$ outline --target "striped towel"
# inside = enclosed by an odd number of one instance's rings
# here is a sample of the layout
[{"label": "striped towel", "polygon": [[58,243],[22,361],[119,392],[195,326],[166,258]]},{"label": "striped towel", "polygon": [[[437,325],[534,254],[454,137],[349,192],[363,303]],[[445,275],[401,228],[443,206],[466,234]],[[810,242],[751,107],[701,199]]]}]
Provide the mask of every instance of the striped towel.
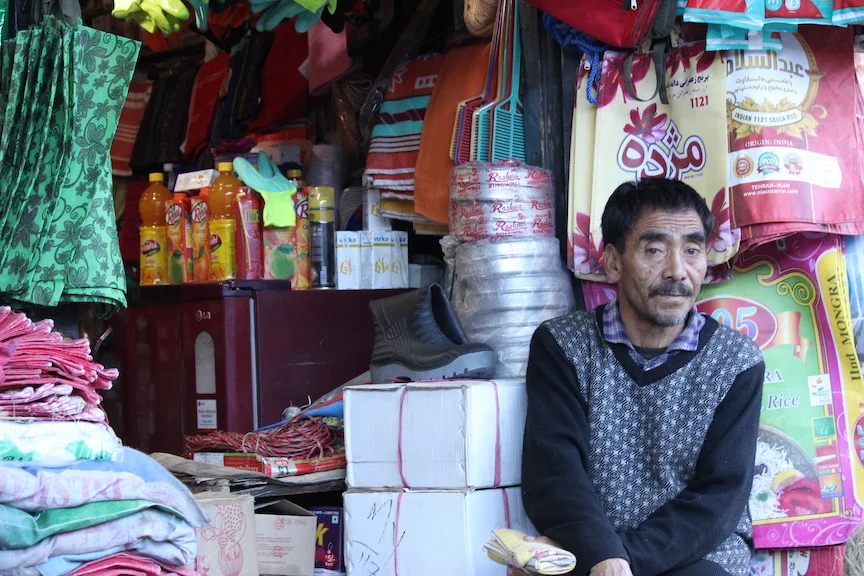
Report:
[{"label": "striped towel", "polygon": [[365,179],[368,187],[380,188],[383,198],[413,200],[415,170],[419,153],[424,117],[440,70],[444,62],[446,54],[432,54],[404,63],[394,73],[380,110],[378,119],[373,131],[366,166]]},{"label": "striped towel", "polygon": [[149,81],[131,83],[120,117],[117,130],[111,148],[112,171],[115,176],[132,176],[133,172],[129,165],[132,152],[152,92],[153,82]]}]

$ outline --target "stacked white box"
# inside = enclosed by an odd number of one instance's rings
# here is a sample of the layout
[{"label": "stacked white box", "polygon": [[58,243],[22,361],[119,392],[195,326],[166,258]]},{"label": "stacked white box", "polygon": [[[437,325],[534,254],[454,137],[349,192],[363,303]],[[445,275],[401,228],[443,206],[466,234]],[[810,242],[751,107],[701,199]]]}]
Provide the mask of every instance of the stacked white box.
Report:
[{"label": "stacked white box", "polygon": [[347,387],[344,394],[346,451],[349,489],[345,496],[346,526],[346,560],[349,573],[364,573],[371,566],[382,576],[457,574],[504,576],[507,569],[489,560],[481,547],[494,529],[508,526],[532,534],[537,534],[523,512],[520,489],[522,440],[527,402],[524,383],[518,380],[484,381],[463,380],[426,383],[370,385]]}]

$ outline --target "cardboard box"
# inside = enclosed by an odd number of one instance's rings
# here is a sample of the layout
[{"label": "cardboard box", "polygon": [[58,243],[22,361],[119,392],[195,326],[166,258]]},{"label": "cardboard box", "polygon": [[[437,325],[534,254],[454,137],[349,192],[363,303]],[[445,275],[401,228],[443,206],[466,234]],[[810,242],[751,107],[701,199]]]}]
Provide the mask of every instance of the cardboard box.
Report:
[{"label": "cardboard box", "polygon": [[380,190],[375,188],[368,188],[362,197],[363,215],[363,229],[375,232],[380,231],[390,231],[392,227],[390,219],[382,217],[380,208],[381,200]]},{"label": "cardboard box", "polygon": [[750,574],[757,576],[841,576],[844,572],[844,545],[838,545],[813,548],[800,548],[785,550],[756,550],[752,556]]},{"label": "cardboard box", "polygon": [[482,547],[494,529],[508,526],[531,535],[537,534],[524,513],[519,488],[470,491],[347,492],[344,496],[346,533],[346,565],[348,574],[375,574],[379,576],[396,576],[400,574],[415,576],[467,575],[478,576],[506,576],[507,568],[489,559]]},{"label": "cardboard box", "polygon": [[367,290],[373,288],[374,263],[373,258],[373,241],[374,233],[367,230],[359,232],[360,251],[361,285],[361,289]]},{"label": "cardboard box", "polygon": [[196,570],[209,576],[259,576],[259,569],[256,542],[256,529],[254,507],[254,500],[252,496],[206,492],[194,495],[201,506],[211,516],[211,523],[197,530],[199,551],[196,563]]},{"label": "cardboard box", "polygon": [[257,550],[260,574],[270,576],[313,576],[314,571],[317,516],[286,500],[282,500],[256,507],[255,520],[256,524]]},{"label": "cardboard box", "polygon": [[174,192],[197,190],[210,186],[220,174],[217,170],[208,169],[204,170],[180,174],[176,178],[174,186]]},{"label": "cardboard box", "polygon": [[[352,488],[382,488],[403,487],[403,476],[411,489],[475,489],[495,487],[496,467],[500,473],[498,486],[516,486],[520,484],[522,443],[527,401],[524,383],[517,380],[483,381],[459,380],[433,383],[384,384],[345,387],[344,395],[346,457],[348,462],[347,483]],[[400,437],[402,453],[400,465],[399,450]]]},{"label": "cardboard box", "polygon": [[361,288],[361,276],[360,247],[359,232],[339,231],[336,234],[337,285],[337,289],[342,290],[357,290]]},{"label": "cardboard box", "polygon": [[344,512],[342,508],[323,507],[308,510],[317,517],[315,565],[316,569],[324,569],[336,571],[343,571],[343,557],[344,535],[343,529],[344,523]]}]

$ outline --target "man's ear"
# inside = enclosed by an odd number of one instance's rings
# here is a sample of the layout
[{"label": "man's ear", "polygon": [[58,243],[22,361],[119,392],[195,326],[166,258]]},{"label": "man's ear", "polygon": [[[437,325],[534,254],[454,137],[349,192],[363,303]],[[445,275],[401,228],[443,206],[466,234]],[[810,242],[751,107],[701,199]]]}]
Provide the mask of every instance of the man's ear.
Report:
[{"label": "man's ear", "polygon": [[604,266],[606,278],[610,283],[617,284],[621,277],[621,255],[613,244],[607,244],[604,249]]}]

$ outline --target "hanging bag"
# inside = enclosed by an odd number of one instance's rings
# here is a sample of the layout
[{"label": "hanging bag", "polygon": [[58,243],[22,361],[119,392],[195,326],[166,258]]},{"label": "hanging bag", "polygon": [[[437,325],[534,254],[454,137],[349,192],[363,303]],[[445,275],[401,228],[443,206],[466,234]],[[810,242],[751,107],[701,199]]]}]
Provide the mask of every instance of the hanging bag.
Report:
[{"label": "hanging bag", "polygon": [[595,143],[590,219],[591,237],[598,239],[602,237],[600,222],[606,203],[615,189],[624,182],[654,177],[682,180],[698,191],[714,214],[715,225],[708,242],[708,260],[711,265],[724,264],[738,252],[739,232],[732,228],[727,186],[726,87],[726,70],[720,54],[705,51],[705,42],[686,43],[668,51],[658,42],[654,51],[631,54],[608,52],[604,55],[596,114]]},{"label": "hanging bag", "polygon": [[674,25],[676,9],[676,0],[604,0],[598,1],[578,0],[528,0],[528,2],[544,12],[580,31],[604,43],[621,48],[638,48],[647,39],[665,38],[670,34]]}]

